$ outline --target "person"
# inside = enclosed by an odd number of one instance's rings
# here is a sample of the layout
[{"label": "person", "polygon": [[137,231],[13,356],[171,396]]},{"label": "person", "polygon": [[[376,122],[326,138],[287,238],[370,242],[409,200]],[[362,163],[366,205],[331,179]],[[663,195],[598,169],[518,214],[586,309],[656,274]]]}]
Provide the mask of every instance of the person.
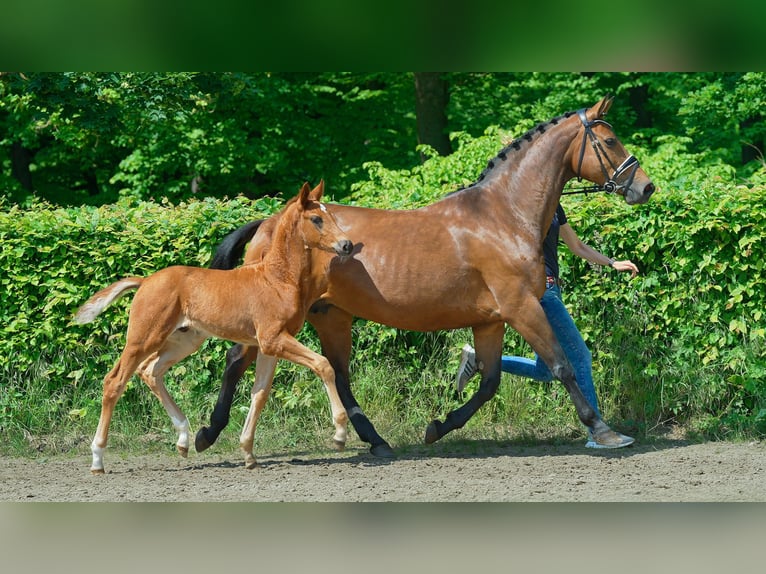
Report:
[{"label": "person", "polygon": [[[552,223],[544,240],[543,248],[546,273],[546,290],[540,301],[546,316],[566,356],[574,370],[578,385],[584,396],[600,417],[600,413],[592,376],[592,355],[562,300],[560,288],[558,256],[558,246],[560,237],[574,254],[592,263],[610,267],[618,271],[631,273],[631,277],[635,277],[639,270],[631,260],[614,260],[604,255],[582,241],[568,222],[565,211],[558,204]],[[545,382],[551,381],[553,377],[545,362],[538,356],[533,359],[515,356],[501,356],[501,371]],[[479,372],[481,365],[477,365],[474,348],[467,344],[462,349],[461,360],[456,377],[457,390],[461,391],[469,379]],[[599,444],[592,439],[589,431],[586,448],[621,448],[633,444],[634,438],[618,433],[621,439],[617,445],[609,446]]]}]

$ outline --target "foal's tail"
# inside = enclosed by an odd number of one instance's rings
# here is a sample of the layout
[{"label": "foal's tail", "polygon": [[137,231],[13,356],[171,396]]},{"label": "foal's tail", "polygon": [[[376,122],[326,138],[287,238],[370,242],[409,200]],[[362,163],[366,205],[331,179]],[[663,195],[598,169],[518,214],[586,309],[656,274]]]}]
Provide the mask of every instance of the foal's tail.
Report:
[{"label": "foal's tail", "polygon": [[255,234],[260,226],[266,220],[258,220],[248,223],[227,235],[217,249],[211,262],[208,268],[215,269],[233,269],[237,266],[247,244]]},{"label": "foal's tail", "polygon": [[94,294],[90,299],[79,308],[74,318],[74,322],[78,324],[85,324],[92,321],[109,305],[121,297],[128,291],[136,289],[141,285],[144,279],[139,277],[129,277],[120,280]]}]

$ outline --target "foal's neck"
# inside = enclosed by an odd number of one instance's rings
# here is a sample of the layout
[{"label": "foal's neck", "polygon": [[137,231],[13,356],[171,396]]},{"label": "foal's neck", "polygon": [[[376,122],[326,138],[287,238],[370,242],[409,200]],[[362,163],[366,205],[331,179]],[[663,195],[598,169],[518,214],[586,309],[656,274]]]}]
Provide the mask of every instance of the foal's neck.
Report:
[{"label": "foal's neck", "polygon": [[306,294],[323,289],[321,277],[314,273],[316,266],[315,257],[323,255],[317,248],[310,248],[304,243],[303,234],[298,228],[302,221],[300,216],[295,217],[291,214],[283,214],[272,236],[272,242],[262,260],[262,265],[266,273],[274,277],[283,284],[285,288],[292,287]]}]

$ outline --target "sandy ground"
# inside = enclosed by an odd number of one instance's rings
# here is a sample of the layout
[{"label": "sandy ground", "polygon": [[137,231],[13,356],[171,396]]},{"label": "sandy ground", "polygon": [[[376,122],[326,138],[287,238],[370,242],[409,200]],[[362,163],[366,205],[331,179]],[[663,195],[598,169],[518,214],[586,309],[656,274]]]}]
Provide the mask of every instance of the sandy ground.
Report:
[{"label": "sandy ground", "polygon": [[441,502],[549,501],[680,502],[717,501],[766,501],[766,443],[707,442],[699,444],[670,440],[613,451],[591,451],[579,443],[525,445],[488,441],[410,446],[394,460],[383,460],[370,456],[363,444],[340,453],[329,451],[317,453],[290,452],[257,454],[260,466],[253,470],[244,469],[238,452],[216,452],[216,446],[204,453],[190,453],[188,460],[168,453],[132,455],[110,447],[105,456],[106,475],[92,476],[89,471],[90,457],[61,455],[32,458],[0,457],[0,501],[102,501],[111,502],[134,501],[154,502],[296,501],[333,502],[402,501]]}]

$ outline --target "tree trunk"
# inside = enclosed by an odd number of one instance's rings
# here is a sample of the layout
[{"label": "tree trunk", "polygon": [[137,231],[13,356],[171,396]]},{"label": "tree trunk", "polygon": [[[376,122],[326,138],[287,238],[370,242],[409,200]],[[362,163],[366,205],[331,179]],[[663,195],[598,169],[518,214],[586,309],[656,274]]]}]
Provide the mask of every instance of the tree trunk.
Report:
[{"label": "tree trunk", "polygon": [[11,170],[12,176],[16,178],[24,189],[31,192],[33,191],[32,175],[30,169],[30,165],[35,154],[29,149],[25,147],[18,141],[13,141],[11,149]]},{"label": "tree trunk", "polygon": [[442,73],[434,72],[416,72],[414,76],[416,99],[416,111],[418,140],[418,144],[427,144],[436,150],[440,155],[445,156],[452,153],[451,144],[448,135],[446,109],[449,99],[448,83],[444,78]]}]

